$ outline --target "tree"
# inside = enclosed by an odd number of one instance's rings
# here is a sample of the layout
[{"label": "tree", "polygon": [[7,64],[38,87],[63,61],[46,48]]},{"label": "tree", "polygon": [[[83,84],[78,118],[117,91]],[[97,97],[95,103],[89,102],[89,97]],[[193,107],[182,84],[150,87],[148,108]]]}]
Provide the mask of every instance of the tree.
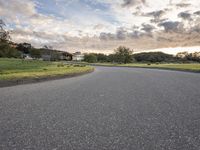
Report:
[{"label": "tree", "polygon": [[115,50],[115,58],[116,60],[115,61],[119,63],[126,63],[124,64],[128,63],[131,63],[132,61],[132,55],[133,51],[132,51],[128,48],[121,46],[119,47]]},{"label": "tree", "polygon": [[9,58],[19,58],[20,56],[19,50],[18,52],[15,48],[13,48],[6,42],[2,42],[1,40],[0,45],[0,57]]},{"label": "tree", "polygon": [[36,49],[34,48],[30,50],[30,54],[32,58],[41,58],[41,53],[40,49]]},{"label": "tree", "polygon": [[31,49],[32,49],[32,48],[31,44],[27,43],[19,43],[21,44],[17,44],[19,45],[15,48],[25,54],[29,54]]},{"label": "tree", "polygon": [[108,60],[108,56],[107,56],[104,54],[98,53],[100,54],[95,54],[97,58],[97,61],[100,62],[107,62]]},{"label": "tree", "polygon": [[3,42],[1,41],[6,41],[10,39],[10,37],[9,32],[4,29],[4,28],[6,25],[3,20],[0,19],[0,41]]},{"label": "tree", "polygon": [[113,62],[117,62],[116,59],[117,61],[116,56],[115,54],[111,54],[109,55],[108,56],[108,62],[115,63]]},{"label": "tree", "polygon": [[200,62],[200,52],[195,52],[193,53],[189,53],[186,57],[185,56],[186,60],[191,61]]},{"label": "tree", "polygon": [[97,58],[95,54],[85,54],[84,57],[84,61],[88,62],[89,63],[93,63],[97,62]]}]

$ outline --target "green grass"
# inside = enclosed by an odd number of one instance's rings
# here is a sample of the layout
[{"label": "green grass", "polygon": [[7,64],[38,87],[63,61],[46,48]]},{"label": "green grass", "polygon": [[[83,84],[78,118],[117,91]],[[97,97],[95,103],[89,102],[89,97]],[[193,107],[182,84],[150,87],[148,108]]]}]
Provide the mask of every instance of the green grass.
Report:
[{"label": "green grass", "polygon": [[17,79],[32,78],[36,78],[50,76],[68,75],[71,74],[82,73],[84,72],[91,71],[93,68],[89,66],[81,65],[64,65],[63,63],[57,62],[47,62],[35,60],[28,60],[14,59],[10,59],[0,58],[0,80],[8,80]]},{"label": "green grass", "polygon": [[[93,65],[108,66],[121,66],[130,67],[147,68],[152,68],[163,69],[178,70],[185,71],[200,72],[200,63],[161,63],[157,64],[153,63],[135,63],[125,64],[109,63],[93,63]],[[89,64],[84,62],[83,62],[82,64]]]},{"label": "green grass", "polygon": [[169,64],[149,64],[151,65],[147,64],[128,64],[118,65],[121,66],[135,67],[148,68],[154,68],[167,69],[176,70],[189,71],[200,72],[200,64],[196,63],[186,64],[182,64],[173,63]]}]

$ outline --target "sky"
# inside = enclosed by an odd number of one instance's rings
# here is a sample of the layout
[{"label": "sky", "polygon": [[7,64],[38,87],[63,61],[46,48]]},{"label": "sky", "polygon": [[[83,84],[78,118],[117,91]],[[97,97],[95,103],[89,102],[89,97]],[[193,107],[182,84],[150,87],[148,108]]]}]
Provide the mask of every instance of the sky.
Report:
[{"label": "sky", "polygon": [[18,43],[25,42],[31,43],[34,47],[41,47],[45,45],[51,46],[55,49],[71,52],[79,51],[84,52],[111,53],[119,46],[126,46],[136,52],[154,50],[158,50],[160,49],[169,53],[173,53],[184,50],[200,51],[200,0],[5,0],[0,0],[0,18],[7,24],[6,29],[11,31],[11,36],[12,40]]}]

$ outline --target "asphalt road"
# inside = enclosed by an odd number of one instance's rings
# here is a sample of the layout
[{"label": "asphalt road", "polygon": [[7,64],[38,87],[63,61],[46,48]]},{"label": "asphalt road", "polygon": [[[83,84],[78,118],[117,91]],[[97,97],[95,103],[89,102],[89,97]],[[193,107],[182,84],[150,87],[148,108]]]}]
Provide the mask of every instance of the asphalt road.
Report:
[{"label": "asphalt road", "polygon": [[101,67],[96,67],[96,71],[90,74],[78,77],[51,81],[41,83],[24,85],[4,88],[0,88],[0,150],[62,150],[161,150],[200,150],[200,74],[174,71],[160,70]]}]

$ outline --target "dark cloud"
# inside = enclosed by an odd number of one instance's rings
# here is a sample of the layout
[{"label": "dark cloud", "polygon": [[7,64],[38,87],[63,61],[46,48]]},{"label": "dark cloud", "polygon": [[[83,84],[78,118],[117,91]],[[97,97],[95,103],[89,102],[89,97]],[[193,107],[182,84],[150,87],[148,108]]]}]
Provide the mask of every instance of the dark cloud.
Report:
[{"label": "dark cloud", "polygon": [[141,6],[137,6],[135,9],[135,10],[132,14],[136,16],[142,16],[143,12],[142,11],[142,7]]},{"label": "dark cloud", "polygon": [[200,11],[197,11],[193,13],[196,15],[200,15]]},{"label": "dark cloud", "polygon": [[100,33],[100,37],[99,35],[100,40],[125,40],[128,35],[128,33],[123,27],[119,27],[121,28],[118,28],[115,34],[109,33],[103,33],[105,32]]},{"label": "dark cloud", "polygon": [[180,3],[175,5],[178,7],[183,8],[185,8],[191,6],[191,4],[189,3]]},{"label": "dark cloud", "polygon": [[99,39],[102,40],[114,40],[115,38],[114,34],[102,32],[103,33],[100,33]]},{"label": "dark cloud", "polygon": [[163,10],[154,11],[147,13],[143,14],[143,16],[148,17],[152,17],[154,18],[149,21],[152,23],[158,23],[168,20],[166,19],[161,18],[164,17],[162,16],[166,14],[166,11],[169,11],[166,9]]},{"label": "dark cloud", "polygon": [[160,19],[151,19],[150,22],[153,23],[157,23],[155,24],[163,22],[169,19],[166,19],[168,18],[162,19],[158,18]]},{"label": "dark cloud", "polygon": [[137,39],[138,38],[142,35],[141,32],[140,32],[136,30],[134,31],[133,31],[127,35],[129,36],[129,37],[134,39],[135,37]]},{"label": "dark cloud", "polygon": [[163,10],[158,10],[160,11],[155,11],[144,14],[144,16],[152,17],[157,18],[161,18],[165,13],[165,11]]},{"label": "dark cloud", "polygon": [[158,41],[171,42],[173,42],[173,40],[169,38],[163,37],[158,36],[157,38],[157,42]]},{"label": "dark cloud", "polygon": [[178,32],[180,28],[181,23],[177,21],[165,21],[167,22],[159,23],[158,26],[164,27],[165,31],[165,32],[169,32],[173,31],[174,32]]},{"label": "dark cloud", "polygon": [[144,32],[151,33],[155,28],[155,27],[149,24],[142,24],[142,26],[141,30],[146,31]]},{"label": "dark cloud", "polygon": [[123,28],[119,28],[116,33],[116,39],[119,40],[125,40],[127,35],[127,31]]},{"label": "dark cloud", "polygon": [[[106,41],[113,40],[118,40],[123,41],[127,38],[137,38],[141,37],[144,33],[141,33],[139,30],[138,32],[139,28],[140,27],[134,26],[133,27],[131,32],[129,32],[122,27],[118,28],[116,32],[117,33],[111,34],[113,33],[106,33],[104,32],[100,33],[99,39],[102,40]],[[149,34],[152,30],[151,28],[146,25],[143,26],[145,27],[144,30],[146,30],[146,33],[148,30]]]},{"label": "dark cloud", "polygon": [[142,4],[140,3],[145,4],[146,2],[146,0],[123,0],[123,2],[121,6],[124,7],[130,7],[138,4]]},{"label": "dark cloud", "polygon": [[187,12],[182,12],[178,14],[178,17],[183,19],[186,20],[191,20],[191,14]]}]

